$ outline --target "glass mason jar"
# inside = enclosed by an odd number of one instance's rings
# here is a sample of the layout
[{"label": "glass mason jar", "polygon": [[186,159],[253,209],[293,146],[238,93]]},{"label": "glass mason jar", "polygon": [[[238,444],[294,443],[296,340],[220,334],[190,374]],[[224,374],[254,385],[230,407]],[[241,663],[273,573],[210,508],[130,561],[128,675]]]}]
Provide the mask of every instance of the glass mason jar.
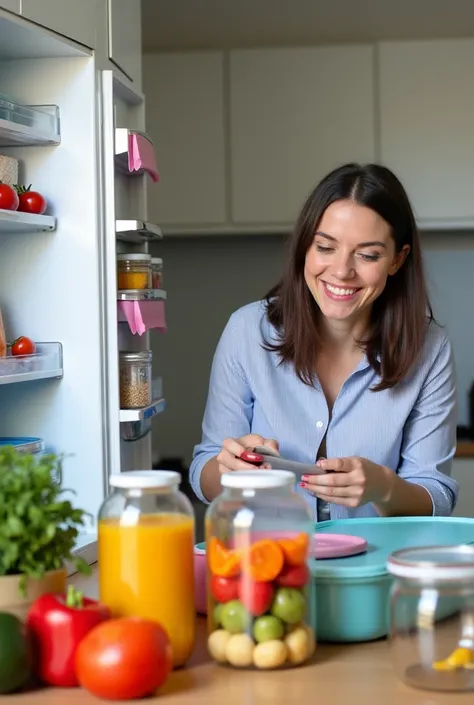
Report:
[{"label": "glass mason jar", "polygon": [[151,265],[152,287],[154,289],[163,289],[163,258],[151,258]]},{"label": "glass mason jar", "polygon": [[152,403],[152,351],[147,350],[138,352],[128,351],[119,351],[119,377],[120,409],[130,409],[143,408]]},{"label": "glass mason jar", "polygon": [[410,548],[395,552],[388,558],[388,571],[396,577],[391,590],[390,611],[390,639],[394,666],[399,677],[409,685],[423,689],[441,691],[459,691],[474,690],[474,547],[468,545]]},{"label": "glass mason jar", "polygon": [[151,288],[151,255],[144,253],[117,254],[117,284],[119,290],[139,290]]},{"label": "glass mason jar", "polygon": [[194,570],[193,556],[194,540],[194,512],[189,500],[179,491],[180,473],[168,471],[131,471],[109,476],[112,491],[100,508],[98,520],[98,557],[100,598],[111,610],[113,616],[135,616],[155,620],[166,629],[172,643],[174,667],[181,666],[187,661],[193,651],[195,635]]},{"label": "glass mason jar", "polygon": [[270,669],[300,665],[312,657],[315,648],[314,629],[314,601],[308,561],[313,530],[313,523],[306,503],[294,492],[295,476],[292,472],[276,470],[230,472],[221,477],[223,492],[211,504],[206,514],[206,547],[208,571],[208,649],[212,658],[220,663],[242,668]]}]

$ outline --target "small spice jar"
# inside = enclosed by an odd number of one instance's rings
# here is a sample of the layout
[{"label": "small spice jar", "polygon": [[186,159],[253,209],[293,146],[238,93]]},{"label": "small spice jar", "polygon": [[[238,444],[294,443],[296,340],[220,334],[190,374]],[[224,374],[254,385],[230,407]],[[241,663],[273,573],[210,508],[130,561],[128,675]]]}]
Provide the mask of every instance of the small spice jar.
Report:
[{"label": "small spice jar", "polygon": [[388,560],[387,568],[395,578],[391,591],[390,606],[390,641],[395,670],[401,679],[411,686],[427,690],[444,691],[465,691],[474,690],[474,547],[469,545],[440,546],[404,549],[393,553]]},{"label": "small spice jar", "polygon": [[153,289],[163,289],[163,260],[160,258],[151,258],[151,271],[152,283],[151,285]]},{"label": "small spice jar", "polygon": [[121,409],[129,409],[142,408],[148,406],[152,401],[152,351],[146,351],[132,352],[130,351],[121,351],[119,354],[119,371],[120,405]]},{"label": "small spice jar", "polygon": [[119,290],[139,290],[151,288],[151,256],[146,253],[134,253],[132,254],[121,254],[117,255],[117,277]]},{"label": "small spice jar", "polygon": [[212,658],[219,663],[239,668],[275,669],[301,665],[311,658],[315,650],[313,582],[308,564],[313,527],[308,507],[294,489],[296,479],[294,473],[278,470],[229,472],[221,477],[223,493],[213,501],[206,514],[206,548],[208,571],[208,649]]}]

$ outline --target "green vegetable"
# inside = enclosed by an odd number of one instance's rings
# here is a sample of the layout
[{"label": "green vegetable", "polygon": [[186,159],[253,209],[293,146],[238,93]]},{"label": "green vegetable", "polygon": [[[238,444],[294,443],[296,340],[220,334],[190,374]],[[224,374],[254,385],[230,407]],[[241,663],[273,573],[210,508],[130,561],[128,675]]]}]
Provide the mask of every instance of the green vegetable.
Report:
[{"label": "green vegetable", "polygon": [[50,454],[36,456],[19,452],[11,446],[0,447],[0,575],[22,575],[20,586],[22,594],[26,594],[27,578],[40,579],[47,571],[61,569],[66,561],[72,561],[78,570],[87,574],[91,570],[82,558],[71,556],[80,527],[84,524],[86,514],[83,510],[74,508],[70,501],[63,498],[65,491],[60,484],[62,457]]},{"label": "green vegetable", "polygon": [[7,694],[19,689],[29,680],[32,670],[32,655],[31,646],[27,636],[26,628],[18,618],[8,613],[0,612],[0,694]]}]

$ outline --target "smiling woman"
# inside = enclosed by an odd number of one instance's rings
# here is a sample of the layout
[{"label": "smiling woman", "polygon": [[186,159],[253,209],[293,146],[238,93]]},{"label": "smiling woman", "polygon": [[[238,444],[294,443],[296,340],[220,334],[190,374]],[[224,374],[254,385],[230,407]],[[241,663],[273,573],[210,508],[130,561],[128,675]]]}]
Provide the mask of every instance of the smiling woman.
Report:
[{"label": "smiling woman", "polygon": [[234,312],[221,338],[214,359],[201,443],[196,447],[190,474],[195,493],[206,502],[220,492],[220,474],[252,467],[240,457],[245,450],[264,445],[280,451],[282,458],[318,465],[319,472],[302,476],[298,489],[313,510],[315,519],[381,515],[451,514],[459,487],[449,476],[455,448],[456,396],[451,345],[444,331],[434,321],[425,283],[419,237],[410,203],[402,185],[390,170],[378,165],[349,164],[332,171],[312,192],[302,209],[293,233],[283,278],[262,300]]}]

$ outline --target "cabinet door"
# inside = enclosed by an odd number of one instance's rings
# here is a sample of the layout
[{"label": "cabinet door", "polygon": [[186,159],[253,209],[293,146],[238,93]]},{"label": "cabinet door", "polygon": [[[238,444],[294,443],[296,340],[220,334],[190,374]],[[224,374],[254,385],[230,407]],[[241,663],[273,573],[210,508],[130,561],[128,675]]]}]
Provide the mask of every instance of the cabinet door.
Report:
[{"label": "cabinet door", "polygon": [[139,87],[141,87],[142,65],[141,36],[141,0],[108,0],[109,30],[109,58],[123,73]]},{"label": "cabinet door", "polygon": [[238,223],[272,224],[293,222],[307,195],[328,171],[348,161],[374,161],[374,91],[373,50],[368,46],[338,46],[294,49],[235,50],[230,55],[230,92],[232,199],[233,220]]},{"label": "cabinet door", "polygon": [[223,60],[221,52],[200,52],[196,53],[144,55],[144,90],[146,94],[146,129],[154,141],[161,181],[156,187],[151,184],[148,201],[148,218],[157,224],[194,227],[221,224],[226,220],[226,187],[224,132]]},{"label": "cabinet door", "polygon": [[96,3],[100,0],[40,0],[22,0],[22,16],[88,47],[96,48]]},{"label": "cabinet door", "polygon": [[379,75],[381,160],[396,172],[408,191],[419,220],[455,220],[474,216],[473,184],[474,180],[474,92],[470,89],[474,59],[474,39],[458,40],[386,42],[380,44],[379,53],[380,60]]},{"label": "cabinet door", "polygon": [[474,458],[459,458],[453,460],[452,472],[452,476],[460,485],[457,505],[452,516],[474,517]]},{"label": "cabinet door", "polygon": [[4,9],[13,12],[17,14],[20,14],[20,0],[0,0],[0,9]]}]

